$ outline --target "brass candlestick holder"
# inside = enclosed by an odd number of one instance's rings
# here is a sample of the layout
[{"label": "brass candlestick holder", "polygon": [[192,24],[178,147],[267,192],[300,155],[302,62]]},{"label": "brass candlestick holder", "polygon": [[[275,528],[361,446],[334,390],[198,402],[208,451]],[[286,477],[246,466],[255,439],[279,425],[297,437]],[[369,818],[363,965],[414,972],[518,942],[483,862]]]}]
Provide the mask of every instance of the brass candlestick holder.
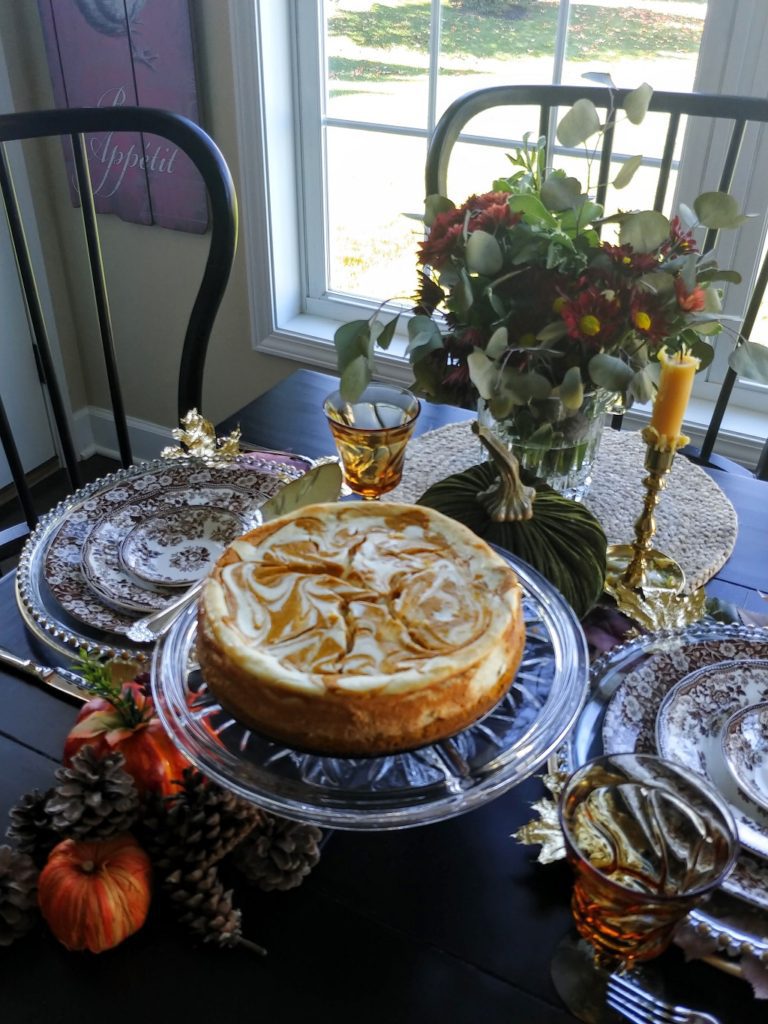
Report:
[{"label": "brass candlestick holder", "polygon": [[651,546],[656,527],[654,510],[659,501],[677,450],[689,441],[682,435],[671,441],[661,437],[653,427],[646,427],[642,432],[647,448],[644,466],[648,474],[643,481],[646,493],[642,511],[635,524],[635,540],[633,544],[610,545],[607,554],[607,572],[605,589],[615,599],[620,610],[637,619],[640,610],[652,616],[655,606],[672,596],[680,594],[685,584],[685,576],[680,564]]}]

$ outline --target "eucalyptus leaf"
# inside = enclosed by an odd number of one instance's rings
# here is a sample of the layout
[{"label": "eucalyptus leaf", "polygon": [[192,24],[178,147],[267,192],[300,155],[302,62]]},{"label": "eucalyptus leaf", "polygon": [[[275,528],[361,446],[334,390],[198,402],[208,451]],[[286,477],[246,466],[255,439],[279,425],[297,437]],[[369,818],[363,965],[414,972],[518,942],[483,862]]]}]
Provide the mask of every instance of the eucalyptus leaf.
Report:
[{"label": "eucalyptus leaf", "polygon": [[764,384],[768,384],[768,347],[751,341],[745,341],[738,345],[731,354],[729,358],[729,366],[741,377]]},{"label": "eucalyptus leaf", "polygon": [[614,188],[621,189],[630,183],[639,167],[641,166],[643,159],[643,155],[636,155],[625,161],[612,183]]},{"label": "eucalyptus leaf", "polygon": [[549,449],[553,446],[554,434],[553,424],[546,422],[539,427],[527,438],[525,443],[527,447]]},{"label": "eucalyptus leaf", "polygon": [[418,315],[411,318],[408,323],[408,330],[409,340],[407,346],[407,352],[414,363],[426,357],[430,352],[443,347],[443,338],[437,325],[430,317],[423,315]]},{"label": "eucalyptus leaf", "polygon": [[736,228],[745,222],[748,218],[740,212],[737,200],[729,194],[720,192],[706,192],[698,196],[694,201],[694,209],[701,223],[706,227],[718,229]]},{"label": "eucalyptus leaf", "polygon": [[560,398],[564,407],[569,410],[575,410],[580,408],[583,402],[584,395],[584,391],[580,368],[575,365],[567,370],[559,387],[559,392]]},{"label": "eucalyptus leaf", "polygon": [[373,347],[370,324],[368,319],[352,321],[344,324],[338,328],[334,335],[334,343],[336,350],[338,371],[343,374],[347,367],[360,356],[369,357]]},{"label": "eucalyptus leaf", "polygon": [[629,387],[630,393],[635,400],[641,404],[645,404],[650,401],[654,393],[654,382],[652,376],[645,368],[635,373],[630,382]]},{"label": "eucalyptus leaf", "polygon": [[686,331],[684,336],[685,346],[688,352],[700,361],[700,366],[698,372],[704,371],[711,365],[715,354],[713,346],[692,331]]},{"label": "eucalyptus leaf", "polygon": [[698,335],[711,336],[721,333],[723,328],[721,323],[717,320],[712,320],[705,317],[698,319],[694,317],[690,325],[692,330]]},{"label": "eucalyptus leaf", "polygon": [[521,212],[530,223],[539,223],[552,228],[557,228],[557,221],[544,204],[537,196],[530,194],[510,196],[509,205],[512,212]]},{"label": "eucalyptus leaf", "polygon": [[594,81],[611,89],[615,89],[616,87],[610,74],[606,72],[586,72],[581,75],[582,79]]},{"label": "eucalyptus leaf", "polygon": [[516,404],[512,395],[506,391],[493,396],[488,405],[489,410],[495,419],[502,420],[509,416],[516,407]]},{"label": "eucalyptus leaf", "polygon": [[655,271],[652,273],[643,275],[637,280],[636,285],[637,288],[662,296],[670,296],[674,291],[674,275],[663,271]]},{"label": "eucalyptus leaf", "polygon": [[618,357],[603,353],[598,353],[589,360],[588,369],[591,380],[596,384],[611,391],[626,391],[634,375],[634,370]]},{"label": "eucalyptus leaf", "polygon": [[579,145],[601,130],[601,122],[596,108],[592,101],[584,98],[577,101],[561,120],[557,127],[556,134],[557,139],[563,146],[572,147]]},{"label": "eucalyptus leaf", "polygon": [[434,223],[434,221],[439,214],[455,209],[455,204],[447,197],[437,194],[430,194],[425,201],[425,207],[424,222],[428,228]]},{"label": "eucalyptus leaf", "polygon": [[580,205],[584,198],[581,184],[576,178],[553,174],[548,177],[542,184],[540,193],[542,202],[548,210],[559,211],[564,211]]},{"label": "eucalyptus leaf", "polygon": [[496,329],[491,336],[485,348],[486,355],[491,359],[496,360],[505,352],[508,346],[508,332],[506,327],[503,326]]},{"label": "eucalyptus leaf", "polygon": [[481,230],[477,230],[469,235],[465,250],[466,265],[470,273],[476,273],[486,276],[491,276],[497,273],[503,267],[503,256],[501,248],[495,237],[489,233]]},{"label": "eucalyptus leaf", "polygon": [[567,326],[561,319],[544,326],[536,335],[537,340],[544,345],[548,345],[559,340],[567,334]]},{"label": "eucalyptus leaf", "polygon": [[499,373],[494,361],[488,358],[482,350],[476,348],[468,357],[467,361],[470,378],[482,398],[490,400],[496,391],[499,381]]},{"label": "eucalyptus leaf", "polygon": [[702,288],[704,296],[704,304],[703,311],[709,313],[717,313],[722,312],[722,296],[720,290],[713,287]]},{"label": "eucalyptus leaf", "polygon": [[388,348],[394,335],[399,318],[399,313],[384,325],[375,337],[375,344],[379,347],[385,350]]},{"label": "eucalyptus leaf", "polygon": [[369,360],[364,356],[360,355],[351,361],[342,373],[340,380],[340,392],[343,400],[351,404],[356,403],[371,380],[372,372]]},{"label": "eucalyptus leaf", "polygon": [[670,226],[668,219],[658,211],[642,211],[626,216],[620,228],[620,243],[630,245],[635,252],[644,253],[655,251],[669,236]]},{"label": "eucalyptus leaf", "polygon": [[740,283],[742,279],[741,274],[733,270],[714,267],[710,269],[699,270],[697,277],[699,283],[705,282],[722,281],[736,284]]},{"label": "eucalyptus leaf", "polygon": [[518,404],[525,404],[532,399],[539,401],[548,397],[551,393],[552,387],[549,381],[542,375],[534,371],[522,373],[507,366],[501,374],[501,389],[512,394]]},{"label": "eucalyptus leaf", "polygon": [[642,85],[628,94],[624,100],[623,107],[631,124],[640,124],[644,119],[648,109],[653,93],[653,88],[645,82]]}]

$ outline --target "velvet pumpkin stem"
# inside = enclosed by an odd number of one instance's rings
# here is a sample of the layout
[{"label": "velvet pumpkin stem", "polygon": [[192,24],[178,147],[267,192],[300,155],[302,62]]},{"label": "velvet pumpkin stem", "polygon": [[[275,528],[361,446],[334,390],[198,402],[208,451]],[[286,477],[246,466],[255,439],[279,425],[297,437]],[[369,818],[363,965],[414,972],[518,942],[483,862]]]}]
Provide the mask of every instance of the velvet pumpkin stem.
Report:
[{"label": "velvet pumpkin stem", "polygon": [[536,495],[535,488],[524,485],[520,478],[518,460],[496,436],[494,433],[477,421],[473,421],[472,429],[488,452],[498,471],[499,477],[485,491],[477,493],[477,499],[483,506],[491,519],[495,522],[511,522],[530,519],[533,515],[533,505]]}]

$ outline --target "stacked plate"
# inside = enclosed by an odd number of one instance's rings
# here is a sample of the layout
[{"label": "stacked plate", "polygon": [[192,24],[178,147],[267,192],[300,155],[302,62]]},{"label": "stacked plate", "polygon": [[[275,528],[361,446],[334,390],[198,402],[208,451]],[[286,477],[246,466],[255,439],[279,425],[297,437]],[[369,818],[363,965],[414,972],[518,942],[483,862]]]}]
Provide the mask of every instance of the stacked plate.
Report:
[{"label": "stacked plate", "polygon": [[[737,865],[723,886],[723,893],[701,917],[705,920],[716,904],[723,936],[736,936],[759,956],[768,958],[768,928],[764,916],[768,906],[768,630],[711,623],[672,633],[643,636],[614,650],[594,665],[592,673],[593,695],[569,743],[569,768],[599,753],[654,752],[703,776],[727,799],[734,816],[742,848]],[[753,932],[755,919],[763,922]]]},{"label": "stacked plate", "polygon": [[51,646],[68,653],[82,645],[106,653],[136,653],[137,646],[126,639],[127,632],[134,620],[162,608],[208,571],[226,545],[258,522],[258,508],[288,481],[299,477],[311,465],[310,461],[258,453],[246,455],[231,463],[211,465],[197,459],[159,460],[114,473],[80,490],[45,516],[28,543],[18,568],[17,591],[20,607],[29,627]]}]

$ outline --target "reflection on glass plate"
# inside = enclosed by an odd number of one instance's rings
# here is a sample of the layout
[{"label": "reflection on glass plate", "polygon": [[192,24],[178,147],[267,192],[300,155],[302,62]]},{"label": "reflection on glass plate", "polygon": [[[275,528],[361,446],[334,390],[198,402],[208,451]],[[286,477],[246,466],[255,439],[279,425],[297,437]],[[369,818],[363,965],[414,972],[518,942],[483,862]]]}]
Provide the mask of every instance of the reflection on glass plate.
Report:
[{"label": "reflection on glass plate", "polygon": [[[636,752],[655,752],[655,725],[656,713],[665,695],[682,677],[704,665],[740,658],[768,658],[768,630],[709,622],[674,631],[643,635],[615,648],[594,663],[591,672],[591,695],[561,753],[560,765],[566,772],[603,753]],[[764,911],[768,908],[768,862],[743,850],[734,870],[716,895],[704,906],[693,911],[690,916],[693,925],[720,947],[738,955],[745,953],[768,958],[768,922]]]},{"label": "reflection on glass plate", "polygon": [[419,825],[460,814],[492,799],[530,775],[561,743],[574,722],[586,696],[588,667],[585,637],[571,609],[550,583],[529,567],[503,552],[515,569],[525,591],[526,645],[522,662],[508,695],[487,715],[455,737],[413,752],[377,758],[333,758],[299,752],[249,731],[223,711],[208,690],[195,661],[196,610],[185,611],[156,650],[152,670],[153,691],[160,716],[179,747],[202,772],[243,796],[274,812],[323,825],[362,830]]},{"label": "reflection on glass plate", "polygon": [[666,695],[659,708],[656,720],[656,744],[661,755],[687,767],[708,779],[728,801],[735,818],[739,836],[743,845],[760,856],[768,857],[768,818],[757,805],[740,794],[723,758],[721,737],[727,720],[735,710],[768,699],[768,660],[731,660],[703,667],[679,681]]},{"label": "reflection on glass plate", "polygon": [[732,714],[726,722],[722,737],[722,750],[727,766],[740,789],[764,810],[768,811],[768,702],[762,702],[742,709]]}]

